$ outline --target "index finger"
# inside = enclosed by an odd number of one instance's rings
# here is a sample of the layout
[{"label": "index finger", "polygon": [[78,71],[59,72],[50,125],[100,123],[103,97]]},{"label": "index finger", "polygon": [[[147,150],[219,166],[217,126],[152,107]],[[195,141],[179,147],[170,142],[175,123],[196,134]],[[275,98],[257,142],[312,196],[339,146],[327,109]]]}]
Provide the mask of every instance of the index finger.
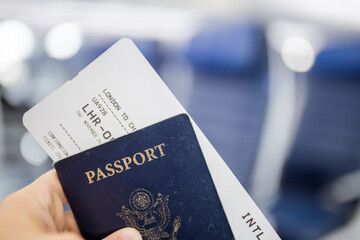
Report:
[{"label": "index finger", "polygon": [[52,197],[59,197],[63,205],[66,205],[68,202],[62,187],[55,169],[52,169],[38,178],[39,179],[35,180],[33,184],[29,185],[35,188],[39,191],[45,193],[40,195],[41,196],[46,196],[48,195]]}]

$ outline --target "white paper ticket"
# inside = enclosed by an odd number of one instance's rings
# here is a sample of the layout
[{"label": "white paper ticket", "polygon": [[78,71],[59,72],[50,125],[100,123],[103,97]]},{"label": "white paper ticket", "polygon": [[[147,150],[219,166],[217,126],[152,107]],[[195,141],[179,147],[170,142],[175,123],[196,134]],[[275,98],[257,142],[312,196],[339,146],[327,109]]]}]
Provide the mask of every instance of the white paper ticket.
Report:
[{"label": "white paper ticket", "polygon": [[[139,51],[130,39],[121,39],[109,49],[79,73],[76,77],[59,88],[31,109],[25,113],[23,120],[25,126],[53,160],[57,161],[96,146],[107,142],[181,113],[186,113],[185,110]],[[196,124],[192,121],[193,126],[232,230],[236,239],[280,239],[253,201]]]}]

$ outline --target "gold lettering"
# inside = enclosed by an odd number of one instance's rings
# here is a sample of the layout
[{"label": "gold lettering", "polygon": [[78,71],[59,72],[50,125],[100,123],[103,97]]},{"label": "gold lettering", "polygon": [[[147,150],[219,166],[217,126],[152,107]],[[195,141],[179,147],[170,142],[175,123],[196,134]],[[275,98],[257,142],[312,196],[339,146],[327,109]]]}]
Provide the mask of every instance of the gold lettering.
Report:
[{"label": "gold lettering", "polygon": [[[141,165],[145,162],[146,158],[145,158],[144,154],[141,153],[141,152],[137,152],[139,153],[134,154],[133,158],[133,162],[137,165]],[[136,156],[137,156],[140,155],[142,159],[142,162],[140,163],[137,161]]]},{"label": "gold lettering", "polygon": [[85,172],[86,177],[88,178],[89,184],[93,183],[95,181],[91,180],[95,177],[95,172],[93,171],[87,171],[89,172]]},{"label": "gold lettering", "polygon": [[[103,179],[107,178],[107,177],[102,171],[100,168],[97,168],[97,181],[99,181]],[[101,178],[102,176],[102,179]]]},{"label": "gold lettering", "polygon": [[[120,160],[116,160],[114,163],[114,167],[117,168],[116,171],[116,173],[121,173],[123,170],[123,166],[121,164]],[[121,170],[118,170],[119,169]]]},{"label": "gold lettering", "polygon": [[[130,156],[125,157],[106,164],[104,166],[93,171],[88,171],[84,173],[88,181],[88,184],[92,184],[95,181],[99,181],[104,179],[115,175],[115,173],[121,173],[125,170],[131,169],[130,164],[133,163],[138,166],[143,165],[147,161],[149,162],[155,159],[162,158],[160,157],[166,156],[165,147],[165,142],[155,146],[136,153]],[[246,222],[251,226],[255,224],[252,219]],[[245,219],[249,214],[242,217]],[[159,151],[159,155],[157,152],[154,151]]]},{"label": "gold lettering", "polygon": [[166,146],[165,145],[163,142],[162,144],[160,144],[154,147],[154,149],[157,149],[158,148],[161,154],[160,158],[161,157],[162,157],[166,155],[167,154],[164,154],[162,147],[162,146]]},{"label": "gold lettering", "polygon": [[154,159],[155,159],[159,158],[155,155],[154,154],[154,150],[153,148],[149,148],[149,149],[144,150],[148,158],[148,161],[150,161]]},{"label": "gold lettering", "polygon": [[108,171],[107,176],[109,176],[109,177],[114,175],[115,174],[115,170],[112,168],[112,164],[111,163],[107,163],[109,164],[106,164],[105,169]]},{"label": "gold lettering", "polygon": [[127,170],[131,168],[128,166],[132,161],[133,160],[129,157],[126,157],[121,159],[123,161],[125,168],[125,170]]}]

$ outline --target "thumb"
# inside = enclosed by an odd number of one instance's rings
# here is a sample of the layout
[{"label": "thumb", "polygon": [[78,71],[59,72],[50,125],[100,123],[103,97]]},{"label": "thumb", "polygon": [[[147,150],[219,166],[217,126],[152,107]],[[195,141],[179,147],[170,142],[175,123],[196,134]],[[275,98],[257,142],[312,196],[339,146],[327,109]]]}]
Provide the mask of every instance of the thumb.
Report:
[{"label": "thumb", "polygon": [[140,234],[136,229],[132,228],[123,228],[111,234],[102,240],[142,240],[142,236]]},{"label": "thumb", "polygon": [[80,235],[73,233],[54,233],[52,234],[47,234],[40,237],[38,237],[35,239],[42,240],[84,240]]}]

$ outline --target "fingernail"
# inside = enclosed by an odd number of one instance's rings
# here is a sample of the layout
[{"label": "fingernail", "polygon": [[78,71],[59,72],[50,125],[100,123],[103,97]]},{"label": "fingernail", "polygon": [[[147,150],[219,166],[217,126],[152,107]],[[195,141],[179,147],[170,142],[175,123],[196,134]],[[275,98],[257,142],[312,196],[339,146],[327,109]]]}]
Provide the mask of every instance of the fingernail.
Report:
[{"label": "fingernail", "polygon": [[125,228],[118,231],[118,234],[119,240],[142,240],[142,238],[139,232],[136,230],[132,228]]}]

